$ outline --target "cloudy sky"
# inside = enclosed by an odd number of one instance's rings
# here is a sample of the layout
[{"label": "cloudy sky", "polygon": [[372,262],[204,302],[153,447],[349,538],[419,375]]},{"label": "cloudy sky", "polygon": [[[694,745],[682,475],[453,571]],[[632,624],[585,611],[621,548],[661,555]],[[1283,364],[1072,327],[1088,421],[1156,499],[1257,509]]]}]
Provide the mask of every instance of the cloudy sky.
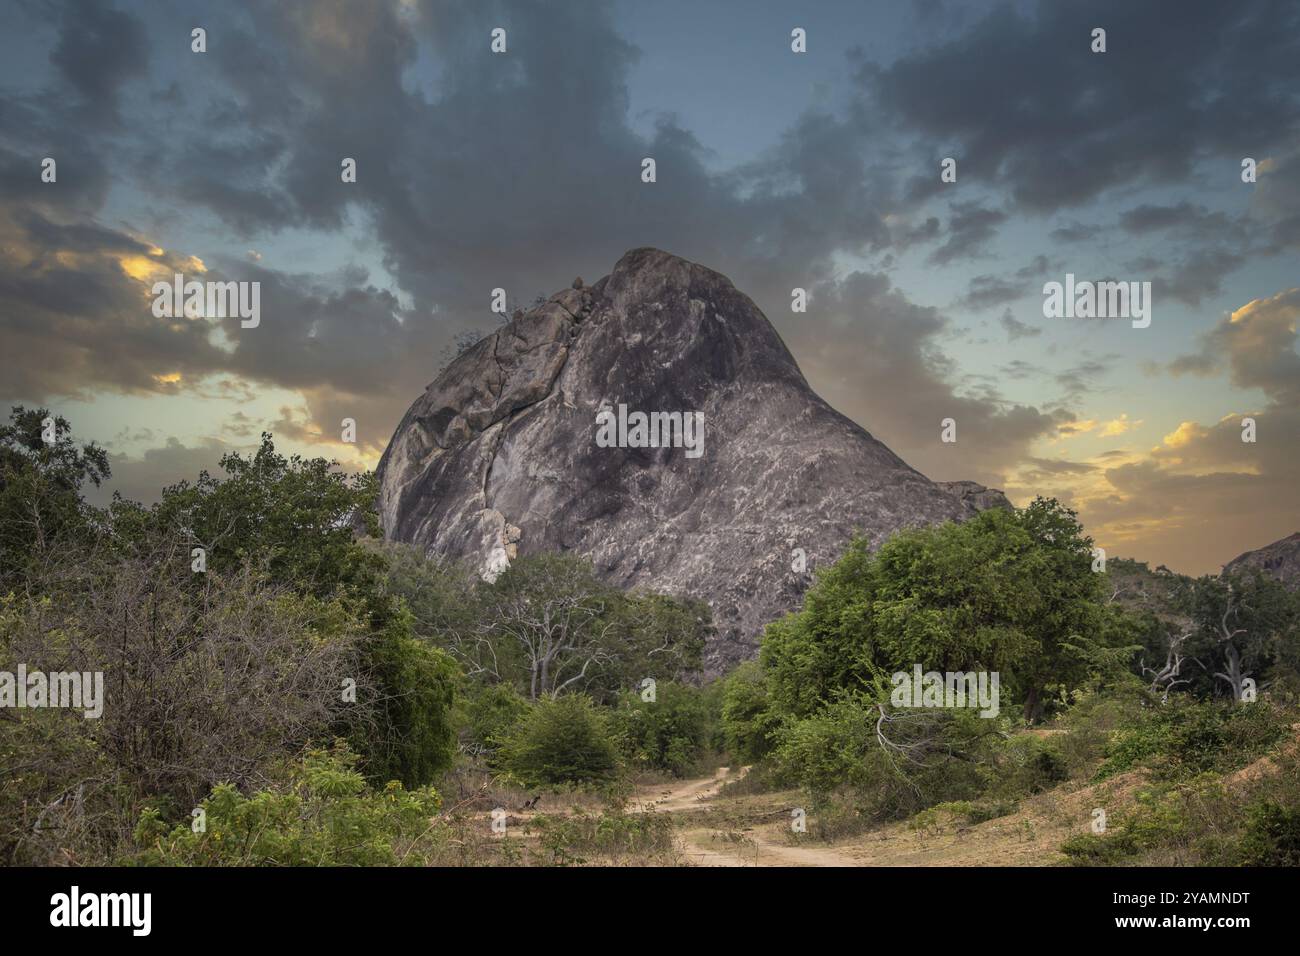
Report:
[{"label": "cloudy sky", "polygon": [[[928,476],[1001,486],[1017,504],[1048,493],[1069,502],[1107,552],[1200,573],[1300,528],[1300,5],[1285,0],[1007,3],[715,0],[189,2],[9,0],[0,52],[0,399],[55,409],[113,452],[114,488],[141,500],[273,431],[279,446],[373,468],[402,413],[439,369],[455,336],[493,327],[490,290],[502,286],[516,303],[606,274],[625,249],[653,244],[728,274],[773,320],[815,389]],[[179,271],[191,278],[260,281],[262,322],[153,317],[151,285]],[[1152,282],[1153,322],[1044,318],[1042,285],[1065,276]],[[791,313],[791,288],[810,290],[808,313]],[[358,444],[340,442],[342,418],[358,421]],[[357,183],[341,183],[341,158],[357,159]],[[957,182],[940,182],[942,158],[957,159]],[[642,158],[656,159],[657,183],[641,183]],[[192,28],[207,30],[207,53],[191,51]],[[957,443],[938,440],[946,417],[957,420]],[[791,52],[793,28],[807,30],[807,53]],[[1257,420],[1257,442],[1241,441],[1244,416]],[[57,181],[41,182],[43,158],[56,159]],[[506,29],[507,53],[489,49],[496,27]],[[1241,181],[1245,157],[1257,161],[1257,183]],[[1106,29],[1106,53],[1091,52],[1095,27]]]}]

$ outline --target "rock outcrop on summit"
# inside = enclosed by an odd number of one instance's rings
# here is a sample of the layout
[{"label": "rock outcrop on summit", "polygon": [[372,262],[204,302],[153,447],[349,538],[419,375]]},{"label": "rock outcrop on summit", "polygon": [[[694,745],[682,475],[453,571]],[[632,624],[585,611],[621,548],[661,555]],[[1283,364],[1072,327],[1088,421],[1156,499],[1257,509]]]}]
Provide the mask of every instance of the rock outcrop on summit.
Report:
[{"label": "rock outcrop on summit", "polygon": [[[806,553],[808,571],[835,560],[856,531],[876,544],[901,527],[967,518],[985,507],[1006,506],[1001,494],[970,482],[933,483],[814,393],[776,331],[754,303],[721,274],[655,249],[627,252],[609,275],[587,288],[580,281],[506,324],[452,361],[407,412],[380,462],[380,516],[387,537],[420,545],[429,553],[469,561],[484,575],[498,573],[517,555],[563,550],[587,556],[606,582],[707,600],[718,632],[705,653],[705,671],[713,675],[755,654],[763,625],[797,607],[812,575],[794,570],[796,548]],[[630,412],[701,412],[704,423],[703,455],[691,458],[682,447],[599,447],[597,414],[622,405]]]},{"label": "rock outcrop on summit", "polygon": [[1300,532],[1287,537],[1255,550],[1246,552],[1226,564],[1221,571],[1225,575],[1235,572],[1248,572],[1256,568],[1281,583],[1290,590],[1300,590]]}]

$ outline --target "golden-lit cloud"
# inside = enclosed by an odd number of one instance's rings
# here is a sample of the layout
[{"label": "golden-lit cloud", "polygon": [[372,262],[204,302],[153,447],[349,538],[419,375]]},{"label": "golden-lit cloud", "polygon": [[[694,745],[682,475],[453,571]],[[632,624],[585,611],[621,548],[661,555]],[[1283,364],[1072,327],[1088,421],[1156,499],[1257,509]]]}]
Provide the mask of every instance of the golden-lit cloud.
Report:
[{"label": "golden-lit cloud", "polygon": [[1172,432],[1164,436],[1162,441],[1164,447],[1174,449],[1180,448],[1188,444],[1197,438],[1203,436],[1208,430],[1195,421],[1184,421]]},{"label": "golden-lit cloud", "polygon": [[1300,431],[1300,355],[1297,351],[1297,320],[1300,315],[1300,289],[1291,289],[1252,300],[1232,311],[1202,337],[1200,352],[1178,358],[1169,368],[1175,374],[1227,374],[1235,387],[1261,390],[1268,399],[1261,407],[1226,412],[1212,424],[1184,419],[1144,453],[1116,457],[1093,479],[1086,475],[1073,490],[1084,524],[1103,546],[1115,546],[1138,558],[1155,558],[1180,570],[1211,572],[1234,555],[1300,530],[1300,449],[1295,440]]},{"label": "golden-lit cloud", "polygon": [[1066,439],[1085,434],[1092,431],[1098,426],[1098,421],[1091,419],[1087,419],[1062,423],[1058,426],[1057,433],[1059,438]]},{"label": "golden-lit cloud", "polygon": [[1134,421],[1129,419],[1127,413],[1122,413],[1121,415],[1103,424],[1097,434],[1099,438],[1118,436],[1141,425],[1141,420]]},{"label": "golden-lit cloud", "polygon": [[168,272],[167,265],[155,259],[140,255],[130,255],[121,257],[118,262],[123,272],[131,278],[140,281],[146,281]]}]

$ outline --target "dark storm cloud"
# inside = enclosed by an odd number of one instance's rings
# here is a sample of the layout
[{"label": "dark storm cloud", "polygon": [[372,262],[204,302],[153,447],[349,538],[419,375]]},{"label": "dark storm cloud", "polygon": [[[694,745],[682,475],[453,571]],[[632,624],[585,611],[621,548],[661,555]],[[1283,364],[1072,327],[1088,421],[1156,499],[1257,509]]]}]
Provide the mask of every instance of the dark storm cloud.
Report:
[{"label": "dark storm cloud", "polygon": [[[642,135],[628,125],[626,75],[637,51],[615,33],[607,5],[576,8],[567,4],[427,4],[404,16],[389,2],[336,2],[307,5],[253,4],[209,33],[209,51],[180,82],[184,113],[162,108],[173,136],[149,135],[148,186],[186,208],[201,204],[241,234],[256,235],[289,227],[336,228],[358,210],[372,226],[386,265],[415,306],[402,311],[388,292],[222,261],[223,276],[261,281],[266,320],[255,333],[232,334],[234,354],[217,356],[200,345],[182,370],[218,369],[316,393],[326,403],[334,385],[358,399],[386,389],[390,406],[370,411],[393,419],[432,375],[440,349],[458,330],[483,327],[494,286],[523,303],[566,284],[575,272],[598,278],[627,247],[655,244],[725,271],[778,317],[791,287],[826,280],[837,252],[886,248],[892,240],[880,209],[890,206],[890,164],[877,159],[858,124],[826,114],[805,114],[768,153],[738,169],[715,175],[705,168],[706,149],[668,115]],[[443,59],[427,95],[404,78],[422,39]],[[179,356],[154,344],[134,363],[155,372],[176,366]],[[509,28],[510,56],[492,56],[485,37],[497,22]],[[105,302],[131,294],[109,263],[99,281],[116,286]],[[96,333],[109,340],[128,303],[118,303]],[[339,182],[341,157],[357,158],[358,184]],[[144,387],[150,379],[108,372],[115,387]],[[641,159],[655,157],[659,182],[640,182]],[[979,232],[979,214],[955,225],[959,239]],[[85,361],[72,380],[94,383]],[[104,257],[120,239],[104,233]]]},{"label": "dark storm cloud", "polygon": [[[933,344],[948,322],[938,310],[911,303],[883,274],[856,272],[837,282],[829,282],[813,291],[816,310],[828,321],[794,327],[786,338],[806,369],[814,369],[824,397],[835,407],[866,425],[870,431],[922,471],[940,478],[966,477],[993,483],[1009,461],[1019,457],[1031,441],[1054,432],[1058,419],[1031,406],[1003,401],[995,390],[983,385],[971,395],[954,389],[952,361]],[[950,417],[958,421],[959,439],[955,446],[939,443],[940,421]]]},{"label": "dark storm cloud", "polygon": [[[193,263],[90,220],[68,224],[50,221],[34,207],[16,207],[0,215],[0,243],[8,252],[0,260],[0,352],[28,360],[9,364],[0,389],[6,397],[42,398],[49,395],[76,395],[103,385],[124,392],[176,392],[181,385],[165,378],[178,373],[186,388],[209,376],[225,373],[288,387],[326,388],[347,394],[375,394],[389,387],[382,370],[404,370],[402,314],[394,294],[366,284],[366,276],[353,270],[334,277],[302,276],[262,269],[245,262],[214,263],[206,274],[195,271]],[[158,279],[169,281],[176,272],[190,279],[259,281],[262,322],[254,329],[241,329],[239,317],[208,321],[154,317],[151,284]],[[151,267],[146,278],[132,278],[123,265]],[[219,327],[231,345],[222,346],[213,335]]]},{"label": "dark storm cloud", "polygon": [[1174,265],[1168,275],[1152,277],[1152,299],[1170,297],[1194,307],[1221,292],[1223,279],[1246,263],[1246,256],[1221,248],[1207,248],[1194,251]]},{"label": "dark storm cloud", "polygon": [[[1300,5],[1280,0],[1225,4],[1217,0],[1186,0],[1175,5],[1117,0],[1076,4],[1043,1],[1025,10],[1000,5],[953,42],[912,52],[885,68],[867,65],[859,73],[859,83],[895,121],[934,141],[961,144],[956,154],[964,177],[1005,186],[1020,205],[1043,212],[1079,205],[1116,186],[1184,181],[1202,158],[1224,162],[1224,176],[1233,176],[1244,147],[1265,155],[1290,144],[1300,107]],[[1091,53],[1090,32],[1099,25],[1107,29],[1108,53]]]},{"label": "dark storm cloud", "polygon": [[357,370],[399,369],[402,365],[401,349],[405,340],[400,306],[392,292],[366,284],[366,274],[351,271],[332,277],[302,276],[259,268],[247,263],[229,262],[226,274],[247,281],[259,281],[263,321],[256,329],[240,330],[238,317],[224,320],[229,338],[236,343],[226,369],[253,379],[268,381],[290,388],[330,386],[362,394],[386,391],[388,384],[382,375],[357,376]]},{"label": "dark storm cloud", "polygon": [[[124,254],[143,255],[149,247],[126,235],[88,223],[65,225],[50,221],[34,208],[13,207],[0,213],[0,244],[7,252],[0,260],[0,353],[22,360],[8,362],[2,382],[5,396],[40,398],[52,394],[73,395],[106,384],[123,391],[158,390],[155,374],[204,372],[221,362],[221,353],[207,339],[199,323],[161,321],[153,318],[145,289],[123,271],[120,262]],[[181,268],[179,261],[163,256],[157,260],[161,267]]]},{"label": "dark storm cloud", "polygon": [[[48,361],[22,372],[27,395],[101,385],[128,390],[162,390],[156,375],[179,371],[187,384],[218,373],[297,389],[310,412],[285,424],[329,436],[342,415],[357,418],[366,445],[381,446],[404,408],[433,375],[442,349],[456,333],[493,322],[486,305],[495,286],[522,303],[566,285],[575,274],[597,279],[630,247],[653,244],[725,272],[766,310],[828,400],[878,433],[926,471],[989,479],[1071,414],[1004,402],[992,386],[970,393],[953,384],[955,363],[938,347],[947,322],[870,271],[843,273],[843,259],[938,243],[929,261],[942,265],[983,256],[1008,216],[996,197],[964,198],[934,216],[909,199],[905,155],[892,129],[959,139],[962,182],[980,179],[1039,209],[1081,200],[1104,188],[1158,174],[1180,175],[1224,106],[1184,103],[1185,83],[1206,94],[1210,82],[1179,63],[1155,86],[1120,38],[1141,35],[1147,51],[1169,55],[1184,39],[1235,68],[1242,43],[1261,41],[1261,59],[1242,69],[1257,82],[1269,66],[1285,78],[1278,35],[1254,36],[1258,5],[1239,12],[1190,7],[1192,26],[1154,27],[1149,15],[1114,7],[1109,60],[1087,60],[1087,27],[1074,37],[1079,15],[1049,7],[1032,19],[1003,8],[941,46],[909,54],[887,69],[864,69],[862,94],[842,114],[811,110],[791,124],[767,152],[736,168],[714,169],[705,143],[673,116],[630,117],[627,83],[639,51],[616,33],[609,4],[432,2],[404,7],[375,0],[332,0],[314,4],[234,3],[209,34],[209,52],[163,82],[121,68],[112,77],[114,102],[138,92],[122,119],[133,135],[91,136],[86,155],[114,157],[116,175],[185,214],[208,215],[239,236],[258,237],[297,227],[321,236],[365,234],[404,295],[401,300],[360,271],[313,277],[217,257],[202,247],[167,253],[203,255],[217,276],[262,282],[264,320],[256,331],[226,323],[231,347],[217,347],[199,324],[155,322],[116,260],[126,232],[57,233],[55,226],[89,222],[99,209],[88,193],[79,215],[13,221],[44,267],[34,279],[19,269],[0,277],[8,344],[42,350]],[[1256,86],[1228,130],[1263,128],[1260,112],[1293,102],[1293,93],[1271,81]],[[1046,260],[967,291],[992,307],[1047,266]],[[188,47],[188,8],[159,9],[148,29]],[[1200,109],[1199,125],[1170,136],[1154,104],[1173,99],[1175,118]],[[77,241],[87,244],[85,278],[70,276],[52,254]],[[930,440],[948,415],[959,419],[963,442],[938,450]],[[0,109],[19,112],[34,144],[50,120],[2,100]],[[793,286],[814,290],[813,310],[796,318],[788,308]],[[500,24],[509,30],[509,55],[490,54],[487,31]],[[339,162],[357,159],[358,183],[340,183]],[[642,158],[656,159],[658,183],[640,182]],[[1012,338],[1035,334],[1013,318],[1002,326]],[[80,94],[77,73],[61,72],[62,89]],[[0,162],[31,165],[21,150],[8,150]],[[1197,34],[1220,25],[1227,40]],[[1061,52],[1077,41],[1085,59]]]},{"label": "dark storm cloud", "polygon": [[943,266],[957,259],[974,258],[987,254],[986,244],[995,235],[997,226],[1007,220],[1007,214],[999,210],[987,208],[977,201],[967,202],[954,202],[951,207],[953,216],[949,219],[947,237],[943,244],[930,254],[929,261]]},{"label": "dark storm cloud", "polygon": [[[101,150],[96,148],[94,135],[83,128],[67,102],[51,97],[45,99],[3,95],[0,99],[0,196],[6,204],[38,203],[45,209],[58,211],[62,215],[89,215],[100,207],[108,194],[111,178]],[[48,157],[56,161],[57,183],[45,183],[41,181],[42,161]]]},{"label": "dark storm cloud", "polygon": [[[959,305],[976,310],[989,308],[1005,304],[1039,291],[1039,287],[1030,281],[1059,269],[1061,264],[1050,259],[1045,255],[1039,254],[1029,263],[1009,276],[999,276],[987,274],[975,276],[969,281],[966,294],[957,301]],[[1008,323],[1009,310],[1000,321],[1012,339],[1039,334],[1040,330],[1034,329],[1013,319]]]},{"label": "dark storm cloud", "polygon": [[941,233],[941,225],[938,217],[931,216],[915,226],[905,225],[900,225],[891,228],[891,237],[896,248],[904,249],[912,245],[924,243],[937,240]]},{"label": "dark storm cloud", "polygon": [[1185,201],[1172,205],[1141,204],[1122,213],[1120,217],[1120,226],[1131,234],[1142,235],[1157,232],[1170,232],[1199,239],[1222,240],[1245,238],[1248,231],[1246,221],[1228,216],[1221,212],[1212,212],[1203,206]]},{"label": "dark storm cloud", "polygon": [[1267,236],[1279,248],[1300,248],[1300,152],[1293,152],[1289,155],[1276,157],[1260,172],[1252,200],[1252,215],[1271,226]]},{"label": "dark storm cloud", "polygon": [[979,310],[995,307],[1015,300],[1023,296],[1026,290],[1024,284],[1020,282],[986,274],[975,276],[969,281],[966,294],[958,300],[958,304],[970,309]]},{"label": "dark storm cloud", "polygon": [[83,122],[100,123],[117,121],[118,116],[118,93],[125,81],[146,73],[149,50],[144,25],[135,15],[98,0],[70,0],[62,5],[58,42],[50,54],[50,60],[83,101],[85,108],[78,117]]}]

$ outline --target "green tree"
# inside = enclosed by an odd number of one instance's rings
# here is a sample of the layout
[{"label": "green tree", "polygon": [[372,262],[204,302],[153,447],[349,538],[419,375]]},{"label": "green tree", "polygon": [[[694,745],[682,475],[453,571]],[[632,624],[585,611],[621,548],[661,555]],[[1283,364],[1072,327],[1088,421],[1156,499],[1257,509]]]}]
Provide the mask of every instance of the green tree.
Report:
[{"label": "green tree", "polygon": [[754,762],[764,757],[772,747],[772,736],[780,722],[772,709],[763,672],[757,661],[749,661],[742,664],[725,679],[721,717],[726,747],[736,759],[747,762]]},{"label": "green tree", "polygon": [[251,457],[231,452],[219,461],[224,477],[202,472],[194,483],[184,481],[164,489],[158,503],[141,518],[129,514],[140,507],[124,501],[115,508],[115,523],[128,527],[143,524],[154,533],[176,537],[205,550],[208,567],[223,570],[251,563],[264,569],[272,580],[321,597],[339,596],[382,614],[394,605],[381,596],[385,564],[379,553],[358,543],[357,528],[377,534],[378,526],[374,505],[376,489],[373,473],[351,474],[339,471],[335,462],[322,458],[285,457],[276,451],[271,434],[263,433],[260,447]]},{"label": "green tree", "polygon": [[589,561],[573,555],[545,554],[518,558],[494,581],[478,587],[474,624],[450,629],[452,650],[472,679],[513,684],[531,700],[563,693],[583,691],[601,702],[613,702],[619,693],[649,676],[664,681],[696,666],[711,624],[707,604],[654,594],[626,594],[598,580]]},{"label": "green tree", "polygon": [[462,729],[463,747],[468,753],[485,756],[493,765],[503,741],[530,710],[529,702],[511,684],[490,684],[467,682],[464,691],[458,697],[459,724]]},{"label": "green tree", "polygon": [[502,765],[524,785],[567,784],[591,785],[608,781],[615,775],[618,765],[617,751],[610,737],[605,716],[587,695],[575,693],[553,698],[541,698],[506,737],[502,747]]},{"label": "green tree", "polygon": [[[71,437],[69,422],[44,408],[32,409],[14,406],[7,424],[0,426],[0,587],[11,587],[33,571],[33,560],[59,546],[66,546],[73,536],[85,538],[95,527],[96,512],[84,506],[80,492],[87,481],[98,487],[111,473],[107,452],[93,443],[78,446]],[[54,441],[46,443],[44,436],[53,435]]]},{"label": "green tree", "polygon": [[639,691],[625,691],[610,716],[612,734],[624,757],[635,765],[669,772],[681,778],[696,767],[706,750],[709,742],[710,716],[704,693],[696,688],[672,682],[657,682],[653,700],[645,700]]},{"label": "green tree", "polygon": [[1202,661],[1215,693],[1241,701],[1246,679],[1254,680],[1258,689],[1263,689],[1275,665],[1287,661],[1300,638],[1297,632],[1300,621],[1296,597],[1256,568],[1252,573],[1237,573],[1224,578],[1204,577],[1195,583],[1193,619],[1197,629],[1189,644],[1189,654]]},{"label": "green tree", "polygon": [[458,678],[456,665],[443,652],[414,638],[415,619],[402,598],[389,587],[385,552],[358,539],[358,529],[377,530],[374,475],[341,473],[334,461],[279,454],[267,433],[254,455],[228,454],[221,459],[222,478],[203,472],[194,483],[183,482],[165,489],[159,502],[149,510],[128,502],[116,502],[112,510],[115,527],[134,530],[138,540],[176,540],[205,550],[208,569],[217,573],[240,567],[255,567],[269,582],[328,603],[337,603],[362,622],[367,632],[360,643],[357,670],[370,681],[370,699],[358,699],[351,725],[336,728],[365,759],[364,770],[377,783],[396,778],[409,788],[426,784],[454,760],[455,734],[450,712]]},{"label": "green tree", "polygon": [[839,692],[864,686],[883,674],[913,669],[948,671],[992,670],[1000,672],[1003,690],[1022,700],[1026,719],[1041,719],[1050,687],[1069,688],[1086,680],[1100,642],[1121,640],[1122,635],[1102,617],[1100,576],[1092,572],[1091,540],[1084,536],[1074,514],[1054,500],[1038,499],[1023,510],[990,509],[967,522],[900,531],[872,555],[865,541],[854,540],[845,555],[821,576],[807,594],[803,610],[769,626],[760,651],[771,698],[778,713],[807,717]]},{"label": "green tree", "polygon": [[370,639],[364,664],[378,698],[373,708],[365,708],[366,719],[354,723],[350,736],[353,747],[367,756],[365,771],[373,782],[400,781],[410,788],[427,784],[453,763],[456,752],[456,735],[453,712],[460,671],[453,659],[443,650],[410,635],[409,615],[404,613],[391,621],[385,631]]}]

